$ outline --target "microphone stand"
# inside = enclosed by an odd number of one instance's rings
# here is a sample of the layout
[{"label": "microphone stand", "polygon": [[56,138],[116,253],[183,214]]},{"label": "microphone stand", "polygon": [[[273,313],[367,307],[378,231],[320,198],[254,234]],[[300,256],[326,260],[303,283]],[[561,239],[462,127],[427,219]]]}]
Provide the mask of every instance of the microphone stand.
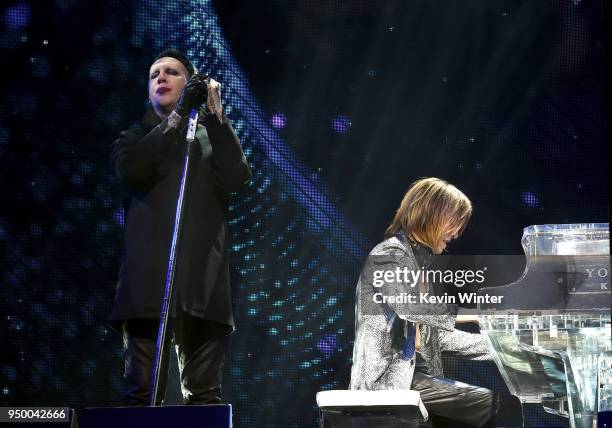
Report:
[{"label": "microphone stand", "polygon": [[166,337],[169,315],[172,305],[174,276],[176,267],[176,254],[181,232],[186,184],[189,170],[190,155],[192,144],[195,140],[198,117],[198,110],[194,108],[191,112],[187,128],[186,140],[187,144],[176,210],[173,234],[167,271],[167,275],[160,318],[160,321],[155,351],[155,360],[152,379],[150,401],[150,406],[156,406],[157,400],[159,393],[159,379],[161,374],[161,368],[164,357],[164,346]]}]

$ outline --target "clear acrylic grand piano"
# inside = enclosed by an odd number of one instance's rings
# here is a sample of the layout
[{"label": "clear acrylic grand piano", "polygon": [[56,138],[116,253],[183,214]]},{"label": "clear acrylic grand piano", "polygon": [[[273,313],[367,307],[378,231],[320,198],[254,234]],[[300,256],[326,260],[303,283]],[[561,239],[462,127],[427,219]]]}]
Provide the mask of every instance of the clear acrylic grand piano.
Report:
[{"label": "clear acrylic grand piano", "polygon": [[522,403],[541,403],[548,412],[567,417],[571,428],[593,428],[598,412],[612,411],[612,348],[610,331],[612,295],[609,278],[610,259],[609,226],[606,222],[585,224],[563,224],[530,226],[524,229],[522,244],[527,260],[525,271],[517,281],[508,285],[481,289],[478,294],[504,296],[499,304],[479,304],[479,320],[481,333],[487,338],[494,359],[511,393],[519,398]]}]

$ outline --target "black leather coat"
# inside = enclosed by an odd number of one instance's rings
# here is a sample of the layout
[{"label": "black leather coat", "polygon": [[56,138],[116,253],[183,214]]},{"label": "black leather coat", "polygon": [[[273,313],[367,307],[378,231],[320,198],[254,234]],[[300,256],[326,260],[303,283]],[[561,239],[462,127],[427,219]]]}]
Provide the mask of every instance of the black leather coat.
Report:
[{"label": "black leather coat", "polygon": [[[118,280],[115,300],[110,320],[116,327],[122,320],[136,318],[159,318],[166,278],[177,201],[186,145],[183,131],[173,130],[164,135],[159,125],[161,121],[150,109],[138,127],[123,131],[113,145],[110,159],[121,188],[125,212],[124,254]],[[183,228],[178,248],[174,288],[175,294],[174,314],[178,304],[185,311],[194,316],[233,326],[228,259],[228,235],[227,231],[228,193],[239,190],[251,179],[251,173],[238,139],[228,119],[224,117],[222,123],[213,115],[207,115],[201,120],[196,133],[197,144],[192,144],[191,160],[183,214]]]}]

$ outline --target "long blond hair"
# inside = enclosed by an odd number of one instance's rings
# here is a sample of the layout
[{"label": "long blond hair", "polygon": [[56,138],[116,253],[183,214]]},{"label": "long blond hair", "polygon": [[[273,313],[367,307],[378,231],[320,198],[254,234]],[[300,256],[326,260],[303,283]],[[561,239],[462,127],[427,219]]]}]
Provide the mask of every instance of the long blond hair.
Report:
[{"label": "long blond hair", "polygon": [[392,222],[385,232],[385,236],[389,237],[403,230],[407,237],[434,250],[440,241],[445,225],[450,225],[459,229],[458,235],[464,230],[472,214],[472,205],[467,196],[454,186],[439,178],[432,177],[416,180],[409,188],[404,196]]}]

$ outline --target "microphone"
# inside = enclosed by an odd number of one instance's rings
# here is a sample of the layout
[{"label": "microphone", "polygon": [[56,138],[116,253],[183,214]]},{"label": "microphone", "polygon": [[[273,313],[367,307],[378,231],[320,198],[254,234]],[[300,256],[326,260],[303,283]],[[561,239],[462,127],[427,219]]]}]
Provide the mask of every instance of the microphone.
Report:
[{"label": "microphone", "polygon": [[[198,109],[196,108],[191,111],[189,119],[187,129],[186,140],[189,144],[194,141],[197,128],[198,116]],[[202,79],[205,83],[208,90],[208,85],[210,81],[210,76],[206,73],[197,73],[193,76]],[[207,101],[207,97],[208,93],[206,92],[204,95],[204,103],[208,102]]]},{"label": "microphone", "polygon": [[198,109],[192,109],[191,113],[190,114],[187,128],[186,141],[189,143],[193,142],[195,139],[196,132],[198,119]]}]

